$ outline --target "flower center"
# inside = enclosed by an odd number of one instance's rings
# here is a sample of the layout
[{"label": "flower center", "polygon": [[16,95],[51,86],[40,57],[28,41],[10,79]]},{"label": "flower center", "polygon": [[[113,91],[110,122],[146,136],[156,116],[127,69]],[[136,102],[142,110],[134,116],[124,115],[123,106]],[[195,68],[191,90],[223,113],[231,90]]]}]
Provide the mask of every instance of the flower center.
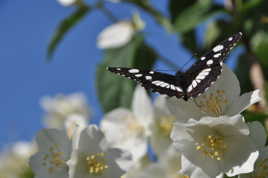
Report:
[{"label": "flower center", "polygon": [[43,166],[47,166],[48,168],[48,172],[51,173],[55,172],[56,168],[57,169],[63,168],[66,164],[65,165],[65,160],[63,158],[63,152],[57,151],[57,147],[59,146],[55,145],[54,144],[54,148],[52,145],[49,149],[49,153],[44,155],[43,158],[42,166],[43,164]]},{"label": "flower center", "polygon": [[135,135],[143,135],[144,131],[144,127],[137,121],[133,119],[135,118],[126,118],[128,119],[127,126],[129,132],[134,134]]},{"label": "flower center", "polygon": [[105,169],[109,168],[108,167],[108,165],[107,165],[104,157],[105,155],[102,151],[101,153],[91,154],[93,155],[86,156],[87,168],[89,173],[93,175],[102,175],[104,173]]},{"label": "flower center", "polygon": [[200,110],[211,115],[212,116],[218,116],[223,115],[223,114],[225,107],[228,103],[228,101],[225,95],[225,94],[224,90],[217,90],[213,93],[207,94],[203,94],[202,96],[198,98],[198,102],[196,99],[195,101],[196,105],[200,108]]},{"label": "flower center", "polygon": [[256,163],[256,168],[254,172],[255,172],[254,174],[254,178],[264,178],[268,177],[268,158],[265,159]]},{"label": "flower center", "polygon": [[162,117],[158,120],[157,125],[160,131],[160,133],[164,133],[162,134],[169,137],[172,129],[172,128],[174,120],[175,122],[175,117],[171,116],[164,116]]},{"label": "flower center", "polygon": [[196,143],[196,150],[197,150],[204,154],[212,159],[218,160],[218,161],[222,160],[225,150],[226,152],[227,146],[224,142],[224,141],[223,137],[214,135],[209,135],[204,138],[203,142],[199,143]]}]

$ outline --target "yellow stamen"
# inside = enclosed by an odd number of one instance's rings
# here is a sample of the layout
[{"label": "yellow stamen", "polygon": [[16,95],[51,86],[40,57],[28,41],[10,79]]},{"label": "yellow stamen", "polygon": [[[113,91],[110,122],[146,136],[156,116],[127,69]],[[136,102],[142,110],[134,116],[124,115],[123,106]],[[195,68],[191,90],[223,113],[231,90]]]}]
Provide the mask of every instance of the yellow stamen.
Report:
[{"label": "yellow stamen", "polygon": [[225,150],[226,152],[227,146],[224,142],[224,141],[223,137],[214,135],[209,135],[204,138],[203,142],[199,143],[196,143],[196,150],[199,151],[212,159],[218,160],[218,161],[222,160]]},{"label": "yellow stamen", "polygon": [[135,120],[131,117],[127,118],[127,127],[128,131],[138,135],[140,135],[144,134],[145,131],[143,126],[137,121]]},{"label": "yellow stamen", "polygon": [[106,163],[105,156],[104,158],[105,154],[101,152],[102,153],[98,153],[91,155],[86,156],[86,158],[88,173],[89,173],[93,175],[102,175],[104,173],[105,169],[107,169],[109,167]]},{"label": "yellow stamen", "polygon": [[173,125],[174,120],[175,122],[175,117],[173,116],[164,116],[162,117],[158,120],[157,120],[156,124],[160,132],[161,133],[165,136],[168,136],[169,138]]},{"label": "yellow stamen", "polygon": [[206,113],[212,115],[210,116],[215,116],[217,117],[223,115],[223,114],[225,107],[228,103],[228,101],[223,90],[217,90],[216,92],[208,94],[203,94],[199,99],[198,97],[198,102],[196,99],[196,104],[200,109],[202,111]]},{"label": "yellow stamen", "polygon": [[65,166],[65,161],[63,157],[63,152],[57,151],[58,146],[56,145],[54,145],[49,148],[49,153],[44,155],[43,158],[43,160],[42,165],[44,166],[48,166],[48,168],[47,168],[49,173],[53,173],[56,169],[59,169]]}]

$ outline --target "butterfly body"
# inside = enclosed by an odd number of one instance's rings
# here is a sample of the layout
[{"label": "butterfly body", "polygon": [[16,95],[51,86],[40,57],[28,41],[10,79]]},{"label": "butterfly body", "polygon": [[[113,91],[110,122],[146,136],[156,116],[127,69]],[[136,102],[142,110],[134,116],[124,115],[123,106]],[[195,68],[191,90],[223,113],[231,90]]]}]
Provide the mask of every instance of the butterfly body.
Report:
[{"label": "butterfly body", "polygon": [[213,49],[203,56],[186,71],[185,72],[177,71],[175,75],[168,74],[154,71],[150,70],[145,70],[136,68],[120,67],[106,67],[109,71],[136,81],[140,83],[143,87],[149,90],[150,88],[153,92],[157,92],[161,94],[165,94],[171,97],[173,96],[184,99],[186,102],[189,98],[193,98],[201,94],[205,91],[215,82],[222,72],[222,68],[223,62],[226,57],[230,51],[236,44],[241,39],[242,33],[240,32],[219,43]]}]

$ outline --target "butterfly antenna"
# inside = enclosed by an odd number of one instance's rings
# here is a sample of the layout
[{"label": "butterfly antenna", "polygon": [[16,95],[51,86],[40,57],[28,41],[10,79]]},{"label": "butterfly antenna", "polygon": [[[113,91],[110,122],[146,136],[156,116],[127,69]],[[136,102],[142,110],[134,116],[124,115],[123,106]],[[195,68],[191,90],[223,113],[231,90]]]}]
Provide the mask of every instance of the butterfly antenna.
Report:
[{"label": "butterfly antenna", "polygon": [[171,72],[169,71],[173,72],[176,70],[166,69],[155,69],[155,71],[160,72]]},{"label": "butterfly antenna", "polygon": [[188,65],[191,60],[192,62],[192,60],[195,56],[196,58],[198,54],[196,53],[194,53],[188,61],[187,59],[187,62],[183,64],[182,68],[181,66],[182,70],[186,65]]}]

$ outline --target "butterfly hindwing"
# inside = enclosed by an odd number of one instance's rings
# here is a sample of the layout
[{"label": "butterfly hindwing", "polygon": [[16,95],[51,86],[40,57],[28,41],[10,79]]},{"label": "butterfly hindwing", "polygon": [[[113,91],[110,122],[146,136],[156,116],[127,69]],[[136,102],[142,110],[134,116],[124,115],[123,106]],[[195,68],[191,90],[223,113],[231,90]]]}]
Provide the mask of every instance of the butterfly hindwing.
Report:
[{"label": "butterfly hindwing", "polygon": [[108,67],[107,69],[112,72],[117,74],[131,79],[136,81],[140,83],[144,88],[152,90],[153,92],[157,92],[161,94],[165,94],[171,97],[174,96],[181,98],[183,95],[183,91],[181,87],[177,85],[177,81],[175,76],[163,73],[147,70],[143,70],[135,68],[114,67]]},{"label": "butterfly hindwing", "polygon": [[242,33],[238,33],[234,35],[223,41],[217,45],[210,51],[205,55],[201,57],[198,61],[187,70],[184,75],[188,82],[188,84],[186,90],[187,96],[188,98],[193,97],[195,97],[204,92],[208,87],[215,82],[220,75],[222,71],[222,68],[223,62],[226,57],[234,46],[238,43],[242,36]]}]

